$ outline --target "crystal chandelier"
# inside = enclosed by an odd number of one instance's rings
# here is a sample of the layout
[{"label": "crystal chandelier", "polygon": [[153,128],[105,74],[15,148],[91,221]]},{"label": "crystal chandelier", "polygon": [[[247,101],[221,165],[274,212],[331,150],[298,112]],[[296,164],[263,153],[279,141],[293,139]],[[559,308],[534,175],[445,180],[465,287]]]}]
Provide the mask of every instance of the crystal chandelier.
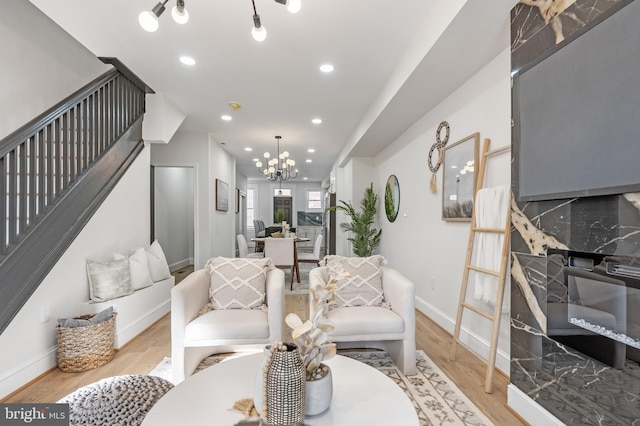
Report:
[{"label": "crystal chandelier", "polygon": [[286,151],[280,153],[280,147],[279,147],[281,136],[275,136],[277,143],[277,157],[271,158],[270,152],[265,152],[264,156],[266,164],[264,169],[261,161],[255,162],[256,166],[260,171],[263,174],[271,181],[284,181],[296,178],[298,173],[298,169],[294,169],[295,161],[289,157],[289,153]]}]

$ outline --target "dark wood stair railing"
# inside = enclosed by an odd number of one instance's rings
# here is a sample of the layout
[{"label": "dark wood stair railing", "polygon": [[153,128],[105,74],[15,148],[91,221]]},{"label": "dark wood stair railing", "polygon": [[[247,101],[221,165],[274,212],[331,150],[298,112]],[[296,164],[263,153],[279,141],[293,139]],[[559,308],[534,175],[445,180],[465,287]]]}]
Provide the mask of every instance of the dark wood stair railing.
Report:
[{"label": "dark wood stair railing", "polygon": [[153,93],[148,87],[115,58],[100,58],[115,67],[50,109],[0,141],[0,187],[5,192],[0,198],[0,211],[6,217],[0,224],[0,333],[4,330],[88,221],[144,146],[142,139],[142,120],[145,110],[145,93]]}]

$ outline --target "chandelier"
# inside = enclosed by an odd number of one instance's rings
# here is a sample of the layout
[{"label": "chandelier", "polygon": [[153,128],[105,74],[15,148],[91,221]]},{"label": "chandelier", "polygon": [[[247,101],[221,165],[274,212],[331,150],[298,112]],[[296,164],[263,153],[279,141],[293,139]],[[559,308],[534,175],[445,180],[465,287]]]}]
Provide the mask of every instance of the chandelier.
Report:
[{"label": "chandelier", "polygon": [[[139,23],[143,29],[149,32],[155,32],[159,27],[159,18],[165,10],[165,6],[169,0],[163,0],[156,4],[151,11],[142,11],[139,16]],[[254,25],[251,31],[253,38],[257,41],[264,41],[267,34],[265,27],[262,26],[260,17],[257,13],[254,0],[252,0],[253,12],[253,21]],[[189,18],[189,14],[185,6],[185,0],[176,0],[176,4],[172,9],[172,16],[175,21],[180,24],[184,24],[188,22]],[[292,13],[297,13],[301,7],[301,0],[273,0],[277,3],[286,5],[288,11]]]},{"label": "chandelier", "polygon": [[257,161],[255,164],[262,174],[263,174],[271,181],[284,181],[296,178],[298,173],[297,169],[294,170],[295,162],[293,159],[289,158],[289,153],[286,151],[280,153],[280,147],[279,147],[281,136],[275,136],[277,143],[277,157],[271,158],[270,152],[265,152],[263,155],[267,163],[264,169],[262,167],[263,165],[261,161]]}]

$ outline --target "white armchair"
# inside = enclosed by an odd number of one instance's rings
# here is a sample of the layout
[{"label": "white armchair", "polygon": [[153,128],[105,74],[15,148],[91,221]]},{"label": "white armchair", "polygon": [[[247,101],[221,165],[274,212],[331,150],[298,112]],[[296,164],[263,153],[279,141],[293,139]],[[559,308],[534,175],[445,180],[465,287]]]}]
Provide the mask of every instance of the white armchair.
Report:
[{"label": "white armchair", "polygon": [[200,316],[198,314],[209,302],[210,276],[204,268],[192,273],[171,290],[171,324],[172,370],[173,380],[176,384],[193,374],[200,361],[211,354],[235,351],[259,350],[266,344],[283,340],[284,304],[284,273],[278,269],[268,270],[266,281],[266,297],[267,313],[260,309],[243,309],[211,310]]},{"label": "white armchair", "polygon": [[[344,307],[334,308],[329,312],[328,317],[334,324],[335,328],[329,335],[329,340],[337,344],[338,348],[376,348],[385,350],[391,357],[400,370],[406,375],[416,375],[415,314],[415,285],[396,270],[385,267],[381,267],[384,300],[390,303],[391,309],[373,306]],[[310,288],[321,280],[326,283],[328,279],[327,267],[320,267],[312,270],[309,276]]]}]

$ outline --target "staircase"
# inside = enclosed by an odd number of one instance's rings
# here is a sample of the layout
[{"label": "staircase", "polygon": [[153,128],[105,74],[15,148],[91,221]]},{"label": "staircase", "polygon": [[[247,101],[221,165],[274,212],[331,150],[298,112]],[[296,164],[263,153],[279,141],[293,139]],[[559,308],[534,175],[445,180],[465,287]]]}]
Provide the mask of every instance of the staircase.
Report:
[{"label": "staircase", "polygon": [[144,83],[115,58],[100,58],[115,67],[33,120],[0,141],[0,187],[6,192],[0,198],[0,210],[5,216],[4,222],[0,222],[0,334],[4,330],[88,221],[144,147],[142,139],[142,120],[145,109],[145,93],[153,93]]}]

